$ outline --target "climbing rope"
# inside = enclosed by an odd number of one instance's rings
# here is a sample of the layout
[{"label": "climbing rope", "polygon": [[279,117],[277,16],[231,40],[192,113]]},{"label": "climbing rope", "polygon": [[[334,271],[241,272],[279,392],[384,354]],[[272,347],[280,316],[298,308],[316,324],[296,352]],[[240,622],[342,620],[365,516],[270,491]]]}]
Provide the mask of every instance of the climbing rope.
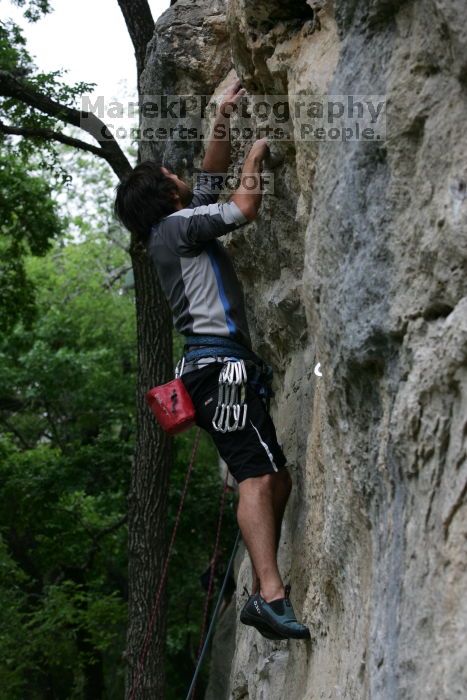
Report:
[{"label": "climbing rope", "polygon": [[216,620],[218,611],[223,597],[228,578],[232,569],[235,556],[241,533],[240,529],[238,529],[237,535],[224,579],[212,617],[211,622],[206,637],[202,651],[198,659],[194,675],[187,695],[185,700],[191,700],[197,677],[199,673],[206,651],[208,647],[209,641],[214,629],[214,625]]},{"label": "climbing rope", "polygon": [[167,573],[169,561],[180,519],[181,513],[183,507],[188,485],[200,439],[201,429],[198,427],[193,445],[189,466],[187,472],[176,518],[161,577],[154,604],[152,608],[145,636],[130,695],[130,700],[134,700],[141,681],[145,662],[149,647],[152,637],[155,624],[157,611],[159,604],[160,597]]},{"label": "climbing rope", "polygon": [[[219,547],[220,535],[225,503],[225,496],[227,488],[229,472],[226,469],[226,474],[224,482],[224,486],[221,497],[221,502],[219,512],[216,536],[213,559],[211,561],[209,584],[208,585],[208,591],[206,597],[199,645],[197,653],[197,664],[199,662],[204,640],[204,633],[206,626],[212,590]],[[192,682],[191,694],[189,698],[194,697],[195,686]]]}]

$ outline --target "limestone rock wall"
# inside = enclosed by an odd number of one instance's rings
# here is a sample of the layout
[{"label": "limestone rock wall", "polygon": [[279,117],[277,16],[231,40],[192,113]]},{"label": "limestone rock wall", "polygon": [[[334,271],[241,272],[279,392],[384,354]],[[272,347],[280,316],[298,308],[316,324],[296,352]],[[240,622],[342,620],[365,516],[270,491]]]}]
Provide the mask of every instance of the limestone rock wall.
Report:
[{"label": "limestone rock wall", "polygon": [[[466,457],[467,411],[467,138],[467,7],[464,0],[349,0],[288,2],[253,0],[212,0],[202,3],[179,0],[158,23],[144,76],[148,91],[220,92],[234,69],[251,93],[290,94],[381,94],[387,97],[387,139],[379,143],[293,142],[279,146],[286,160],[276,172],[276,197],[266,197],[258,220],[226,240],[244,285],[254,346],[274,367],[276,398],[272,411],[295,483],[285,516],[280,554],[282,577],[292,585],[291,597],[298,617],[311,626],[314,642],[270,642],[249,627],[231,625],[236,645],[225,644],[226,620],[238,619],[244,583],[250,586],[250,563],[242,548],[235,563],[238,580],[236,615],[225,616],[218,643],[235,650],[232,659],[217,653],[208,700],[312,700],[319,699],[446,700],[465,697],[467,685]],[[199,158],[198,145],[169,148],[168,155],[190,166]],[[230,679],[221,690],[217,679],[228,677],[224,667],[230,666]],[[312,374],[318,360],[323,370],[321,379]]]}]

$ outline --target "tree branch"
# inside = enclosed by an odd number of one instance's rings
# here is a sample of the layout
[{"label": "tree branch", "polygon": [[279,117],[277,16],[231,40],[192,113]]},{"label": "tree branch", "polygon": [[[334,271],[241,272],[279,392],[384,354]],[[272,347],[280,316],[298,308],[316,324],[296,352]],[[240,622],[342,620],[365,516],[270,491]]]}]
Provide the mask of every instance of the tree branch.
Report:
[{"label": "tree branch", "polygon": [[93,539],[96,544],[99,541],[104,537],[116,531],[123,525],[128,522],[128,515],[126,512],[122,517],[113,523],[101,529],[97,532],[93,534]]},{"label": "tree branch", "polygon": [[61,120],[66,123],[80,128],[95,138],[100,144],[97,154],[106,160],[117,175],[121,179],[131,171],[131,165],[106,125],[95,115],[91,112],[83,111],[62,104],[50,98],[46,95],[36,90],[36,88],[26,81],[18,78],[6,71],[0,70],[0,95],[17,99],[22,102],[44,113]]},{"label": "tree branch", "polygon": [[116,272],[111,276],[106,279],[102,284],[102,288],[107,289],[111,289],[112,287],[117,281],[131,270],[132,270],[132,266],[130,265],[128,266],[124,266],[117,272]]},{"label": "tree branch", "polygon": [[36,138],[44,140],[54,140],[62,143],[71,146],[87,151],[103,158],[102,149],[86,142],[46,128],[20,127],[15,127],[7,125],[0,120],[0,132],[9,135],[16,135],[31,138]]},{"label": "tree branch", "polygon": [[17,429],[12,425],[4,418],[0,418],[0,420],[6,427],[10,431],[17,437],[19,441],[26,450],[32,449],[32,445],[30,445]]},{"label": "tree branch", "polygon": [[147,46],[153,36],[155,27],[155,23],[147,0],[117,0],[122,13],[131,39],[134,47],[137,67],[138,81],[145,64],[145,58]]}]

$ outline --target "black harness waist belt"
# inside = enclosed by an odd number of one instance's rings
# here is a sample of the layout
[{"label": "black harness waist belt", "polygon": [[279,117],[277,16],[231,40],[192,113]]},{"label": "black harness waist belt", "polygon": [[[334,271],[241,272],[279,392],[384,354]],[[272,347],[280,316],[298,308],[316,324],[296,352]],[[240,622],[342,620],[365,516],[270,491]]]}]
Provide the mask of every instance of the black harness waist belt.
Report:
[{"label": "black harness waist belt", "polygon": [[210,335],[191,335],[185,337],[186,341],[184,347],[184,357],[187,364],[204,357],[213,357],[225,360],[225,356],[245,360],[252,371],[249,381],[259,396],[265,400],[266,406],[269,410],[270,398],[275,395],[272,389],[273,370],[271,366],[250,349],[226,337]]}]

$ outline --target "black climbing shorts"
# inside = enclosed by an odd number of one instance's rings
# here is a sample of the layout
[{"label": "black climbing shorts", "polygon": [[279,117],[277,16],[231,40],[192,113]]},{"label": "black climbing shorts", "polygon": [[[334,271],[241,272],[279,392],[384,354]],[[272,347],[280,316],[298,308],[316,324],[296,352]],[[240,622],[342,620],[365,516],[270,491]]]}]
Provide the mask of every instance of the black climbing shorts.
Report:
[{"label": "black climbing shorts", "polygon": [[223,365],[219,362],[213,362],[200,369],[195,369],[182,375],[182,380],[192,400],[196,410],[196,424],[209,433],[212,437],[220,455],[225,461],[230,472],[238,483],[248,478],[276,472],[286,468],[286,459],[281,447],[278,443],[274,423],[262,400],[248,382],[246,386],[246,394],[247,414],[245,426],[242,430],[237,430],[223,433],[214,429],[212,422],[218,401],[219,383],[219,374]]}]

